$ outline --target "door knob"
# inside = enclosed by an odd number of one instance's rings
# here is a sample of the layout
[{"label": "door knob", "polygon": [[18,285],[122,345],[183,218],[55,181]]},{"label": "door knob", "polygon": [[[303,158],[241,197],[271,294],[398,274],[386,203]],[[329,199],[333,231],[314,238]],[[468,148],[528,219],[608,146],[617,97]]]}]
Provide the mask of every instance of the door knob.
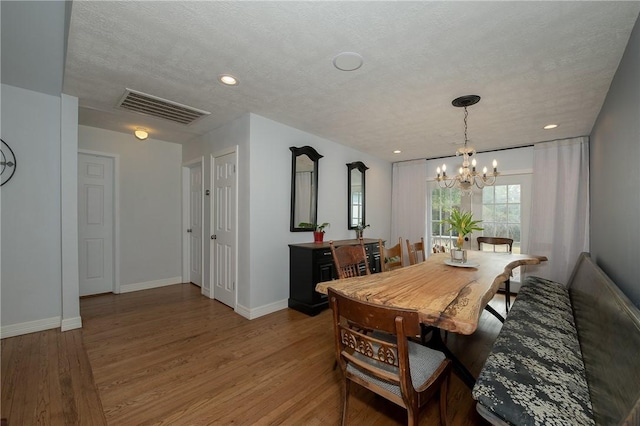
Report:
[{"label": "door knob", "polygon": [[190,233],[192,232],[192,229],[187,229],[187,232]]}]

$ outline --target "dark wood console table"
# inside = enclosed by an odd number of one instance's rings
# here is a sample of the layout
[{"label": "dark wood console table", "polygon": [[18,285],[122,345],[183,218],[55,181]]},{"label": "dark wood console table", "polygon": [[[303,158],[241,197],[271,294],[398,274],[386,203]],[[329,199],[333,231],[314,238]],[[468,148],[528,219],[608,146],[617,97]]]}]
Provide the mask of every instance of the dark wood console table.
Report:
[{"label": "dark wood console table", "polygon": [[[288,301],[289,307],[309,315],[316,315],[328,306],[327,296],[315,291],[316,284],[338,278],[333,261],[328,241],[321,243],[312,243],[290,244],[290,293]],[[365,249],[367,253],[369,266],[372,273],[381,272],[378,239],[364,239]],[[356,239],[334,241],[334,245],[339,246],[360,244]]]}]

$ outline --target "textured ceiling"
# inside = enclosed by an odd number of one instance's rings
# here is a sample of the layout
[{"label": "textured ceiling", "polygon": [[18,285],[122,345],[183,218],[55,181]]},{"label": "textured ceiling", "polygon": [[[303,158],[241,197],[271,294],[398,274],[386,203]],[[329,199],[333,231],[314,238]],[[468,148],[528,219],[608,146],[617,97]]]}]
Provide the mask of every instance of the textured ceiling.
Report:
[{"label": "textured ceiling", "polygon": [[[469,141],[480,151],[529,144],[535,142],[589,134],[601,107],[640,10],[640,2],[310,2],[146,2],[73,1],[63,91],[80,99],[80,123],[125,132],[137,126],[148,127],[152,137],[182,144],[249,112],[254,113],[391,161],[451,155],[463,140],[463,111],[450,105],[453,98],[470,93],[482,96],[480,103],[469,108]],[[209,116],[187,127],[115,108],[126,87],[211,112]],[[365,59],[361,69],[344,72],[333,67],[333,57],[342,52],[357,52]],[[241,81],[237,87],[226,87],[217,82],[217,75],[231,73]],[[541,128],[548,123],[559,123],[559,128],[547,132]]]}]

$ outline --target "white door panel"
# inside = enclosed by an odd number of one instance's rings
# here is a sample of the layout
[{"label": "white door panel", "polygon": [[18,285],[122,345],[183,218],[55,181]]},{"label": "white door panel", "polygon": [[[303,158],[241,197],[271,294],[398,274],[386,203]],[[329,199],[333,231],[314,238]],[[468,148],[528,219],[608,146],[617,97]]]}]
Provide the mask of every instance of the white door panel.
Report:
[{"label": "white door panel", "polygon": [[78,162],[78,216],[79,258],[79,291],[82,296],[112,292],[114,287],[113,254],[114,229],[113,210],[114,202],[113,198],[114,184],[114,162],[112,158],[79,153]]},{"label": "white door panel", "polygon": [[236,152],[214,158],[213,165],[214,186],[213,209],[214,214],[213,221],[212,234],[213,274],[212,272],[214,298],[229,306],[235,308],[236,304],[236,193],[237,187]]}]

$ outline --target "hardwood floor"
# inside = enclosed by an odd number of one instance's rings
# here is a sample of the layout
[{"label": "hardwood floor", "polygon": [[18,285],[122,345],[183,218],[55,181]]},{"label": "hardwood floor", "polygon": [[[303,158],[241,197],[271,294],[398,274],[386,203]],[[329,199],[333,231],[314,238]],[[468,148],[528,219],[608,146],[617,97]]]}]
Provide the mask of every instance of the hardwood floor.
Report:
[{"label": "hardwood floor", "polygon": [[[159,424],[182,425],[228,424],[247,425],[338,425],[341,417],[341,372],[333,370],[334,358],[330,311],[326,310],[312,318],[289,308],[251,321],[236,314],[229,308],[200,294],[200,289],[192,285],[183,284],[118,295],[112,294],[80,300],[83,329],[64,332],[52,330],[2,340],[2,396],[1,416],[8,419],[8,425],[144,425]],[[348,425],[406,425],[406,410],[355,386],[349,409]],[[448,345],[475,376],[479,373],[501,324],[485,311],[478,331],[470,336],[448,335]],[[470,390],[453,374],[449,391],[447,415],[451,425],[485,425],[476,411]],[[422,413],[420,425],[438,425],[438,404],[435,398]],[[504,299],[499,295],[491,304],[498,310],[504,309]]]}]

